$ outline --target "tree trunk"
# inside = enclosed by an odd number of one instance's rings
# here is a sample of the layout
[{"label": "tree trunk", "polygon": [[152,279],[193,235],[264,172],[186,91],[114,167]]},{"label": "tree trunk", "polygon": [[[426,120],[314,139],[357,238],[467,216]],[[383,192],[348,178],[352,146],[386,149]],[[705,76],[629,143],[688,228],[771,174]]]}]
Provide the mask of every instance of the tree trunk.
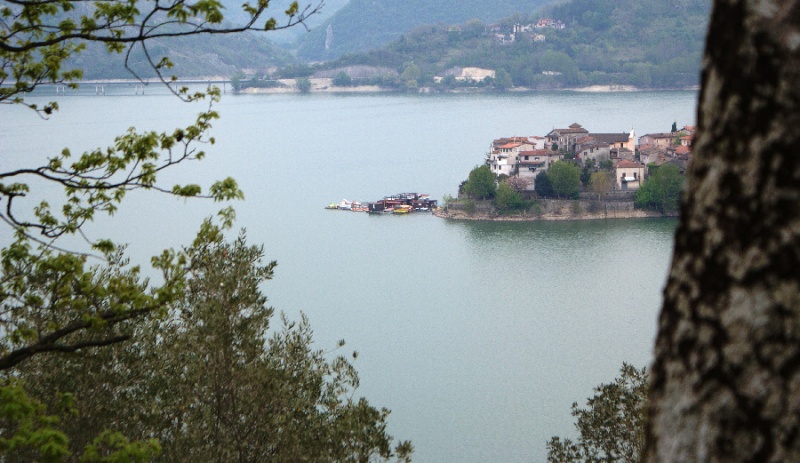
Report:
[{"label": "tree trunk", "polygon": [[647,462],[800,462],[800,0],[715,0],[704,61],[693,162],[689,172],[676,236],[675,251],[666,287],[651,377],[650,415],[645,456]]}]

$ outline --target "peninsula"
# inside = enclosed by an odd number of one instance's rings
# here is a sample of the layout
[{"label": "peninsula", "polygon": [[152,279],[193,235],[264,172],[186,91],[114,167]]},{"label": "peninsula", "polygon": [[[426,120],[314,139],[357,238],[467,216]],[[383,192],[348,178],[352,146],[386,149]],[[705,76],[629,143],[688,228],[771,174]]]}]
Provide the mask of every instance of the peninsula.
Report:
[{"label": "peninsula", "polygon": [[684,173],[692,159],[693,125],[678,129],[675,122],[669,132],[645,134],[637,139],[635,131],[612,133],[593,133],[576,122],[565,128],[554,129],[544,136],[514,136],[495,139],[490,145],[483,164],[475,167],[459,188],[458,197],[445,197],[443,207],[433,213],[439,217],[464,220],[524,221],[529,220],[573,220],[676,216]]}]

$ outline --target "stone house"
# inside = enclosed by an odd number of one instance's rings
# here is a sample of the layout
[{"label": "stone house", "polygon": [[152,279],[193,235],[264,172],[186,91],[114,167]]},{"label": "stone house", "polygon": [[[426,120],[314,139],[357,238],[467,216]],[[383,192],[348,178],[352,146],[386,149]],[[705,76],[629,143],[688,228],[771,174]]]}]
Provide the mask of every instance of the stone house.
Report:
[{"label": "stone house", "polygon": [[591,137],[584,137],[576,142],[576,158],[584,163],[588,160],[592,160],[596,163],[610,159],[610,145],[606,143],[597,140]]},{"label": "stone house", "polygon": [[501,138],[493,140],[488,157],[489,166],[492,172],[498,176],[502,175],[511,176],[516,172],[518,159],[518,153],[521,151],[529,151],[534,149],[534,145],[528,141],[528,137],[513,137],[509,138]]},{"label": "stone house", "polygon": [[554,129],[545,137],[547,141],[547,147],[551,147],[555,144],[559,150],[565,151],[571,153],[575,153],[577,140],[585,137],[590,133],[578,123],[573,123],[568,128],[560,129]]},{"label": "stone house", "polygon": [[532,191],[535,187],[535,178],[541,171],[547,171],[554,162],[560,159],[560,153],[547,149],[538,149],[534,150],[522,151],[518,152],[517,173],[518,177],[528,180],[529,184],[526,190]]},{"label": "stone house", "polygon": [[616,185],[618,190],[635,190],[639,188],[644,179],[644,172],[645,166],[641,163],[625,159],[624,159],[615,164],[615,169]]},{"label": "stone house", "polygon": [[671,146],[677,134],[669,133],[654,133],[650,134],[646,134],[639,138],[639,146],[650,145],[662,148],[665,148]]},{"label": "stone house", "polygon": [[636,145],[635,131],[632,128],[631,132],[607,133],[590,133],[588,136],[601,143],[607,143],[612,148],[625,148],[631,151],[635,151]]},{"label": "stone house", "polygon": [[635,152],[627,148],[619,148],[615,147],[610,149],[610,158],[612,162],[617,162],[624,159],[635,161]]},{"label": "stone house", "polygon": [[656,147],[654,146],[648,145],[646,146],[640,146],[639,151],[639,157],[641,162],[646,166],[650,164],[654,164],[658,165],[661,163],[666,161],[668,157],[665,149]]}]

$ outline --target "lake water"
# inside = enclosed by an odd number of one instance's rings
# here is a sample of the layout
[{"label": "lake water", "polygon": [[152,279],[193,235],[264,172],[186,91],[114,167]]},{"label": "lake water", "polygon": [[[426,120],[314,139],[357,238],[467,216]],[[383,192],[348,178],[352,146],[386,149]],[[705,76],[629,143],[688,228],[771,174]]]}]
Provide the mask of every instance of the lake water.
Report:
[{"label": "lake water", "polygon": [[[356,364],[363,381],[358,393],[375,405],[391,408],[389,430],[396,438],[413,440],[416,463],[543,462],[549,437],[574,435],[570,404],[585,401],[595,385],[613,380],[624,360],[641,367],[650,361],[660,297],[671,253],[675,220],[646,219],[547,223],[472,223],[447,221],[425,214],[397,217],[323,210],[324,205],[344,199],[368,201],[407,190],[428,193],[435,198],[454,194],[472,167],[483,162],[492,138],[542,134],[577,121],[594,133],[636,130],[637,135],[693,124],[696,92],[668,92],[606,93],[550,92],[520,95],[226,95],[217,108],[223,117],[213,125],[217,144],[208,147],[209,159],[169,175],[163,185],[235,176],[247,198],[236,205],[239,226],[246,228],[251,243],[264,243],[267,257],[278,261],[275,279],[263,287],[273,306],[295,318],[304,311],[310,318],[319,348],[331,348],[341,337],[360,354]],[[61,111],[46,122],[24,108],[0,107],[0,171],[38,160],[67,146],[76,151],[106,145],[129,126],[164,129],[188,123],[199,109],[156,90],[140,96],[130,91],[113,95],[60,97]],[[210,202],[181,200],[150,194],[133,194],[113,220],[100,219],[88,232],[91,237],[114,236],[128,242],[133,261],[144,263],[161,249],[189,243],[201,220],[221,207]],[[0,229],[2,241],[9,238],[9,229]]]}]

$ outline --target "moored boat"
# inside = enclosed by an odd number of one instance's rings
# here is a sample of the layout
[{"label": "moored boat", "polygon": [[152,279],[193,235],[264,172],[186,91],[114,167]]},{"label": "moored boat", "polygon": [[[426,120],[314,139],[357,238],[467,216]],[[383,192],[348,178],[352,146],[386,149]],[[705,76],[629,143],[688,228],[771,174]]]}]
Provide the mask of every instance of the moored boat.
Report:
[{"label": "moored boat", "polygon": [[344,199],[338,204],[331,203],[325,208],[330,209],[348,210],[358,212],[367,212],[371,214],[384,214],[389,213],[406,214],[412,212],[428,212],[437,208],[437,200],[431,200],[428,194],[406,193],[402,193],[393,195],[386,196],[382,199],[374,202],[364,203]]}]

